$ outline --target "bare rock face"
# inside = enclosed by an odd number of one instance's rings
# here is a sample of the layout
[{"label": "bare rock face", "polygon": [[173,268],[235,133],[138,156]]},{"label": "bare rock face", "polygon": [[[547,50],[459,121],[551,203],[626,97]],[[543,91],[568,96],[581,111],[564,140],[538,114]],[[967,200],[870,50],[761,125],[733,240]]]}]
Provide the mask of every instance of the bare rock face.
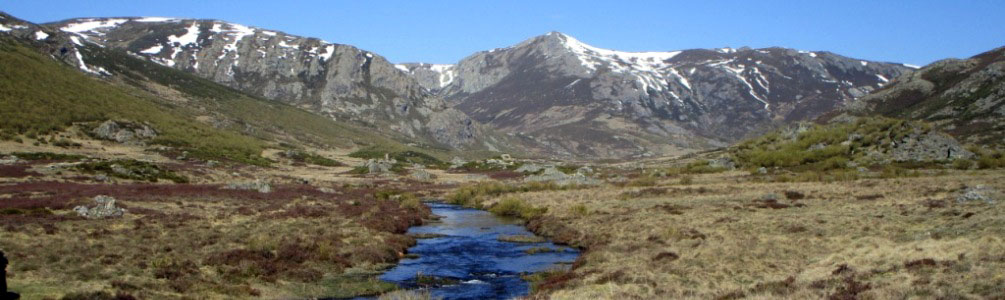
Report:
[{"label": "bare rock face", "polygon": [[853,59],[826,52],[813,52],[779,48],[751,49],[696,49],[679,51],[634,53],[596,48],[561,33],[553,32],[510,47],[475,53],[454,65],[405,64],[398,66],[478,122],[515,136],[534,141],[553,154],[595,157],[648,156],[682,150],[723,146],[789,122],[815,118],[885,85],[889,80],[911,69],[902,65]]},{"label": "bare rock face", "polygon": [[125,144],[142,144],[147,140],[157,137],[157,133],[154,129],[147,125],[121,121],[108,120],[102,123],[91,131],[92,135],[97,138]]},{"label": "bare rock face", "polygon": [[78,206],[73,209],[81,216],[90,219],[115,218],[121,217],[125,214],[126,210],[115,206],[116,199],[108,196],[100,195],[93,198],[96,203],[95,207]]}]

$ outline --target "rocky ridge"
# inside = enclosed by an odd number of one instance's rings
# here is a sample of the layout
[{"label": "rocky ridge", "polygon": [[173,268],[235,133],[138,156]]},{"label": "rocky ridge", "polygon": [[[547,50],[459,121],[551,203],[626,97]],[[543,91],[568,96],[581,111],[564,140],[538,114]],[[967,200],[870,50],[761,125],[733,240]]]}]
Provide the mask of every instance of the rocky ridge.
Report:
[{"label": "rocky ridge", "polygon": [[827,52],[802,51],[782,48],[698,49],[664,52],[624,52],[593,47],[563,33],[554,32],[530,39],[511,47],[478,52],[453,65],[400,64],[428,89],[437,93],[476,120],[513,135],[538,141],[555,154],[602,157],[646,156],[681,149],[698,149],[725,145],[783,124],[810,119],[832,110],[885,85],[889,80],[912,69],[905,65],[858,60]]}]

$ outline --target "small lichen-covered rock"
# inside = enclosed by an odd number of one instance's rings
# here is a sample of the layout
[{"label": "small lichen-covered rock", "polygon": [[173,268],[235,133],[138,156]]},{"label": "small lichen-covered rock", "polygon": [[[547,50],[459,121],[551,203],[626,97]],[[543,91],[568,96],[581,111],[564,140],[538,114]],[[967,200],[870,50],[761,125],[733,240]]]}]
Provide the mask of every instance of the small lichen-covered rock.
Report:
[{"label": "small lichen-covered rock", "polygon": [[97,203],[95,207],[78,206],[73,209],[81,216],[90,219],[113,218],[121,217],[125,214],[126,210],[115,206],[116,199],[104,195],[100,195],[93,198],[93,200]]},{"label": "small lichen-covered rock", "polygon": [[0,165],[5,165],[14,164],[20,162],[20,160],[17,156],[11,155],[0,158]]},{"label": "small lichen-covered rock", "polygon": [[961,192],[961,193],[957,198],[957,202],[961,203],[974,202],[984,202],[990,204],[995,203],[995,198],[997,191],[990,187],[982,185],[976,185],[978,186],[968,187]]},{"label": "small lichen-covered rock", "polygon": [[426,170],[424,169],[416,169],[411,172],[409,176],[413,179],[421,181],[426,181],[430,180],[434,178],[434,176]]},{"label": "small lichen-covered rock", "polygon": [[235,183],[229,184],[223,188],[225,189],[246,190],[256,190],[260,193],[269,193],[273,190],[269,183],[257,180],[253,182],[243,183]]}]

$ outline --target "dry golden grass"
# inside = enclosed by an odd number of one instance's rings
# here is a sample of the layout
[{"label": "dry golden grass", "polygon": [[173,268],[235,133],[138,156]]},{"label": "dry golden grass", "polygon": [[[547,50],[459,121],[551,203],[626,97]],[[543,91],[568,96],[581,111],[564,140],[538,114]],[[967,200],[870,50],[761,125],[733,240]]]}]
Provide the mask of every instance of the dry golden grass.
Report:
[{"label": "dry golden grass", "polygon": [[[53,215],[0,215],[0,246],[12,262],[8,268],[10,289],[19,293],[26,299],[59,298],[69,294],[101,292],[136,296],[143,299],[203,298],[207,299],[346,297],[396,290],[395,285],[374,279],[381,269],[392,266],[415,240],[404,235],[404,230],[428,214],[428,209],[408,207],[393,200],[374,199],[371,188],[357,188],[332,195],[314,192],[309,188],[279,186],[272,194],[260,196],[255,192],[234,191],[235,195],[196,197],[159,194],[124,196],[117,203],[128,208],[128,213],[120,219],[85,220],[64,209],[52,209]],[[198,188],[194,186],[174,185],[159,191]],[[7,204],[0,200],[0,208]]]},{"label": "dry golden grass", "polygon": [[[743,172],[695,175],[690,185],[679,185],[677,179],[664,179],[652,187],[634,188],[599,187],[592,189],[524,193],[516,195],[534,206],[548,208],[544,217],[531,222],[532,229],[571,244],[588,248],[571,273],[545,281],[543,296],[558,299],[601,299],[748,298],[754,299],[861,298],[991,298],[1005,295],[1005,209],[1002,203],[956,203],[961,187],[983,184],[1005,192],[1005,175],[1001,171],[973,172],[954,171],[944,175],[893,179],[871,179],[839,182],[765,183],[751,182]],[[776,194],[777,200],[763,199],[765,194]]]}]

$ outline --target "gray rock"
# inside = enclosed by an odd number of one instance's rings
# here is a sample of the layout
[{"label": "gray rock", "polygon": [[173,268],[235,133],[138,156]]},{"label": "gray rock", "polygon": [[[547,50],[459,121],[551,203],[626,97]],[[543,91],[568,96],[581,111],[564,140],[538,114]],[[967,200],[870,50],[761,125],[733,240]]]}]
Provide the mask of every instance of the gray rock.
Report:
[{"label": "gray rock", "polygon": [[427,170],[423,169],[414,169],[409,175],[411,178],[417,180],[422,181],[426,181],[430,180],[434,178],[433,174],[429,173]]},{"label": "gray rock", "polygon": [[93,200],[97,203],[94,207],[78,206],[73,209],[80,216],[90,219],[113,218],[122,217],[126,212],[126,210],[115,206],[116,199],[108,196],[100,195],[93,198]]},{"label": "gray rock", "polygon": [[157,132],[148,125],[133,123],[125,121],[119,121],[107,120],[92,130],[91,132],[93,136],[100,139],[113,141],[125,144],[144,144],[144,141],[157,137]]},{"label": "gray rock", "polygon": [[562,172],[553,166],[549,166],[544,168],[541,174],[528,176],[523,180],[526,182],[553,182],[559,185],[565,186],[566,185],[595,185],[600,183],[599,180],[589,177],[584,174],[580,173],[569,175]]},{"label": "gray rock", "polygon": [[467,163],[468,162],[464,160],[459,157],[453,157],[450,162],[451,164],[450,168],[453,169],[459,168],[463,166],[463,165]]},{"label": "gray rock", "polygon": [[759,167],[756,172],[759,174],[768,174],[768,169],[764,167]]},{"label": "gray rock", "polygon": [[708,162],[709,167],[729,170],[733,170],[736,168],[736,164],[732,157],[724,156],[717,158],[713,159],[709,159]]},{"label": "gray rock", "polygon": [[337,192],[333,189],[328,187],[320,187],[318,190],[323,193],[329,194],[333,194]]},{"label": "gray rock", "polygon": [[370,159],[365,162],[363,166],[367,168],[369,174],[383,174],[390,173],[391,169],[397,161],[393,159]]},{"label": "gray rock", "polygon": [[978,202],[982,202],[990,204],[994,203],[999,195],[997,191],[990,187],[982,185],[976,185],[978,186],[969,187],[965,188],[957,198],[957,202],[961,203]]},{"label": "gray rock", "polygon": [[0,165],[4,165],[15,164],[21,161],[20,160],[17,156],[12,155],[8,155],[0,159]]},{"label": "gray rock", "polygon": [[765,194],[760,197],[759,199],[762,201],[777,201],[782,198],[782,196],[778,194],[772,193],[768,193],[770,194]]},{"label": "gray rock", "polygon": [[532,163],[525,163],[515,170],[515,172],[528,173],[535,173],[540,171],[544,169],[546,167]]},{"label": "gray rock", "polygon": [[241,183],[231,183],[224,187],[224,189],[247,190],[255,190],[261,193],[269,193],[273,190],[269,183],[259,180],[253,182]]}]

